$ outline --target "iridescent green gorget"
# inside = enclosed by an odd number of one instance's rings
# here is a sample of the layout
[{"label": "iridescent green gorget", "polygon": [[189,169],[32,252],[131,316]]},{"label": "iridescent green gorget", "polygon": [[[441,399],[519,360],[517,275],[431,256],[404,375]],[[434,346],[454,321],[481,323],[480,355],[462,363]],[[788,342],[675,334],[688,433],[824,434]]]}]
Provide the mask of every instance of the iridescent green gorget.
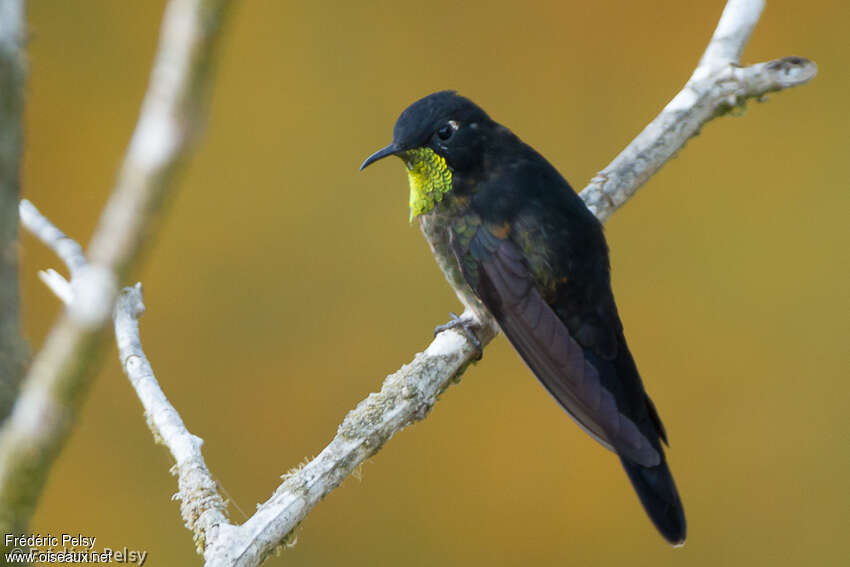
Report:
[{"label": "iridescent green gorget", "polygon": [[408,170],[410,189],[409,205],[411,222],[416,216],[430,212],[435,206],[452,187],[452,174],[444,158],[435,153],[432,149],[425,147],[405,151],[399,154],[405,162]]}]

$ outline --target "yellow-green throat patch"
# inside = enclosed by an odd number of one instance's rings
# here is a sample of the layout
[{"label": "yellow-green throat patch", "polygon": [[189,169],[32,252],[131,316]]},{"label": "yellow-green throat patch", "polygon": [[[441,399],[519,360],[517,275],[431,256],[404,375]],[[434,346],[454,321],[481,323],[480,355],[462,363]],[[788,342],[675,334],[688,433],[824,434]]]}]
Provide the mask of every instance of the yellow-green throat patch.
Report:
[{"label": "yellow-green throat patch", "polygon": [[424,147],[406,151],[400,154],[407,167],[410,187],[409,205],[411,222],[417,216],[431,211],[437,202],[441,201],[445,193],[452,189],[452,174],[444,158],[436,154],[432,149]]}]

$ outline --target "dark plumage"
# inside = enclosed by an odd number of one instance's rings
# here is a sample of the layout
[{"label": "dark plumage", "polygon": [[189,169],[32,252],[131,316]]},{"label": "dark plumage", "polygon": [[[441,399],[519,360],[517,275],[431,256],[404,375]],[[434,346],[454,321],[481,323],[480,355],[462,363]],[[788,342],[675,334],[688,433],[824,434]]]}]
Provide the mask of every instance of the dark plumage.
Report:
[{"label": "dark plumage", "polygon": [[[617,453],[646,511],[662,535],[673,544],[683,543],[686,533],[685,515],[661,446],[667,435],[653,404],[646,393],[625,338],[611,289],[608,251],[601,225],[554,167],[509,130],[490,119],[477,105],[451,91],[442,91],[419,100],[405,110],[395,125],[393,143],[369,158],[363,167],[387,155],[400,155],[411,170],[411,189],[427,204],[419,220],[441,267],[463,302],[472,310],[489,310],[513,346],[547,390],[583,429],[606,447]],[[442,194],[417,169],[419,162],[444,159],[451,174],[451,189]]]}]

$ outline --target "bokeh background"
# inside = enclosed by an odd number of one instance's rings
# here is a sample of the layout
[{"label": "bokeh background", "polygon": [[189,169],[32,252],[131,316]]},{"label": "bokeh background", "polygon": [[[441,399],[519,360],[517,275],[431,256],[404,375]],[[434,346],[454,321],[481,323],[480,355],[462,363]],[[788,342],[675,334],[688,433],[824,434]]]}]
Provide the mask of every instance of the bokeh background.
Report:
[{"label": "bokeh background", "polygon": [[[566,418],[501,337],[423,422],[400,433],[353,478],[317,507],[298,530],[298,543],[270,565],[773,565],[847,565],[850,518],[850,403],[848,335],[848,49],[846,31],[850,4],[838,0],[771,1],[744,55],[744,63],[798,54],[816,60],[821,73],[810,85],[751,104],[744,117],[714,121],[607,223],[615,290],[634,354],[671,435],[670,460],[688,512],[689,541],[676,551],[656,536],[617,461]],[[432,91],[451,87],[472,98],[549,158],[579,189],[645,125],[686,81],[715,26],[723,1],[430,2],[243,2],[234,10],[222,52],[205,136],[134,279],[144,281],[148,311],[142,321],[143,341],[161,382],[191,430],[204,438],[207,463],[232,497],[248,514],[279,484],[279,475],[322,449],[347,411],[429,342],[431,331],[457,304],[416,228],[408,225],[406,177],[400,163],[385,162],[358,174],[361,159],[388,142],[396,116],[408,103]],[[87,242],[110,190],[148,79],[163,5],[162,1],[75,3],[32,2],[24,194],[71,236]],[[179,518],[169,454],[151,441],[138,401],[121,374],[113,344],[69,444],[54,469],[31,528],[40,533],[80,532],[98,538],[97,547],[146,549],[150,566],[200,563]],[[60,264],[29,235],[22,245],[23,312],[31,348],[37,349],[61,306],[36,279],[36,270]]]}]

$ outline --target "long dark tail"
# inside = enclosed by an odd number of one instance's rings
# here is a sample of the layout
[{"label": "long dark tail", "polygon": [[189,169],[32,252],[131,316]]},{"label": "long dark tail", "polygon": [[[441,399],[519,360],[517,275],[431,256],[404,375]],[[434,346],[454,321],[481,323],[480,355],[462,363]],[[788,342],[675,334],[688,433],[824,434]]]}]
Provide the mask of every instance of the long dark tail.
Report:
[{"label": "long dark tail", "polygon": [[653,523],[661,534],[667,541],[676,546],[682,545],[686,538],[686,522],[684,514],[684,510],[668,466],[663,460],[660,465],[653,467],[644,467],[621,458],[622,463],[629,478],[643,506]]}]

